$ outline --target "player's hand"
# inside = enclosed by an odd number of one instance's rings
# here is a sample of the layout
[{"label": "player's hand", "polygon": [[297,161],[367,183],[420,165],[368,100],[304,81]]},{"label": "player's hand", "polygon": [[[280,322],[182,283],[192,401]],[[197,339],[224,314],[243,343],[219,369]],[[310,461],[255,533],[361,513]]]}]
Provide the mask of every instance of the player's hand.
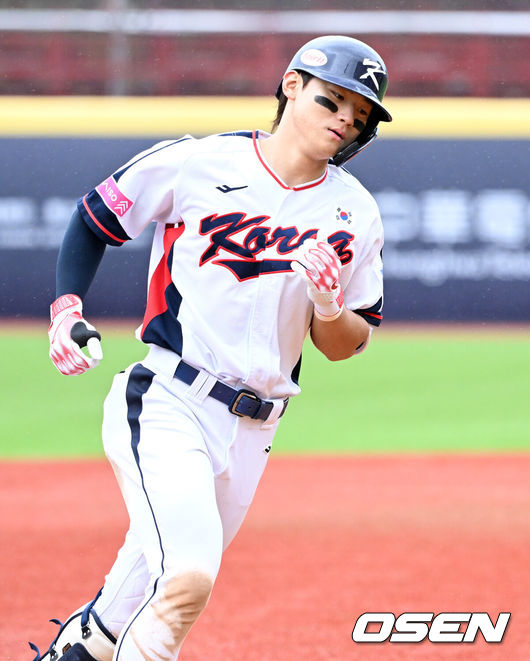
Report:
[{"label": "player's hand", "polygon": [[[48,333],[50,342],[50,349],[49,354],[52,361],[59,371],[65,375],[72,375],[81,374],[97,366],[103,356],[100,342],[101,337],[97,330],[82,317],[82,302],[79,296],[68,294],[58,298],[50,307],[51,323]],[[88,350],[88,357],[80,348],[85,346]]]},{"label": "player's hand", "polygon": [[316,239],[307,239],[297,251],[295,258],[291,263],[291,267],[307,284],[308,297],[314,302],[315,316],[324,321],[331,321],[337,318],[342,312],[344,305],[344,296],[339,281],[340,274],[342,266],[339,257],[328,241]]}]

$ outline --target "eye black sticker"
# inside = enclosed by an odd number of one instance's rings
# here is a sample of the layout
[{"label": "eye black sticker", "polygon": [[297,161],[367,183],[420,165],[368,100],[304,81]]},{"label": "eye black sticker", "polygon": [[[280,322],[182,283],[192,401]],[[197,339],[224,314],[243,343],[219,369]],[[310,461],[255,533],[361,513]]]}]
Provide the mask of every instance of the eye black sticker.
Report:
[{"label": "eye black sticker", "polygon": [[361,132],[366,128],[366,124],[361,120],[359,119],[355,119],[354,122],[354,128],[360,132]]},{"label": "eye black sticker", "polygon": [[315,102],[321,105],[332,112],[332,113],[336,113],[338,110],[338,106],[332,101],[328,98],[317,94],[314,98]]}]

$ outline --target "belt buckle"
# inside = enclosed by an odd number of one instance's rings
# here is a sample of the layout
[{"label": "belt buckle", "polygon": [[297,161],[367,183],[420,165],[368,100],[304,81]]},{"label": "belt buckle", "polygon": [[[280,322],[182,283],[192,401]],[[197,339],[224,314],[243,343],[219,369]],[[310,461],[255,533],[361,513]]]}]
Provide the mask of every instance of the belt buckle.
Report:
[{"label": "belt buckle", "polygon": [[255,401],[259,402],[263,401],[256,394],[250,391],[242,389],[237,391],[232,401],[229,405],[228,408],[230,412],[239,417],[245,417],[246,414],[241,413],[236,410],[243,397],[247,397]]}]

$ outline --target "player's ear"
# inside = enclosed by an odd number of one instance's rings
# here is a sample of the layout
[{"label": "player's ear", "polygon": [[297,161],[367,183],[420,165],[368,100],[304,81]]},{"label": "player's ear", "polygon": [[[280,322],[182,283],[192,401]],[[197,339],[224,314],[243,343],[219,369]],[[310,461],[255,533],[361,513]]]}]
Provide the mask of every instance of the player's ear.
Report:
[{"label": "player's ear", "polygon": [[285,73],[283,78],[282,85],[282,90],[287,99],[293,100],[296,96],[298,89],[302,87],[302,83],[303,83],[301,75],[296,71],[292,70]]}]

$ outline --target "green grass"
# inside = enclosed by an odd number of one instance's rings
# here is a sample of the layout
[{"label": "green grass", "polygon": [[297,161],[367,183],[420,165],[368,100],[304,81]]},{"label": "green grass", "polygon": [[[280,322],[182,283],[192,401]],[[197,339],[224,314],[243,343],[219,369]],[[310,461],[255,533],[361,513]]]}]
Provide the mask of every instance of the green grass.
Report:
[{"label": "green grass", "polygon": [[[301,379],[302,395],[292,400],[275,440],[274,453],[403,452],[506,451],[530,449],[530,409],[529,405],[530,339],[522,334],[466,333],[402,332],[380,329],[367,352],[349,361],[330,363],[308,344],[304,352]],[[41,329],[7,326],[0,335],[0,350],[3,357],[1,411],[0,457],[98,456],[102,454],[100,431],[103,401],[115,373],[145,355],[146,348],[133,338],[133,324],[126,330],[102,326],[105,358],[97,369],[78,377],[62,377],[48,359],[47,326],[43,323]]]},{"label": "green grass", "polygon": [[[303,451],[305,447],[319,451],[364,452],[500,451],[530,449],[530,417],[528,376],[530,372],[530,341],[522,338],[477,338],[434,334],[398,336],[381,332],[365,353],[349,361],[329,364],[315,351],[307,352],[304,377],[304,398],[295,399],[279,438],[281,449]],[[312,439],[319,439],[317,448]]]}]

